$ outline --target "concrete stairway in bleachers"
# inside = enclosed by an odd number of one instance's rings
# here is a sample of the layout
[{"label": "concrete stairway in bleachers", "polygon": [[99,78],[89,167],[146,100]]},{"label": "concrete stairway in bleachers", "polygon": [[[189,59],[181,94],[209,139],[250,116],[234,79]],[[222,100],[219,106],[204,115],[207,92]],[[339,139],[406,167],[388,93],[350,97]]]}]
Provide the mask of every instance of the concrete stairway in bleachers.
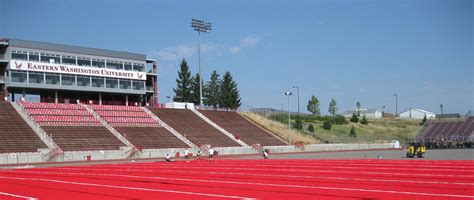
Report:
[{"label": "concrete stairway in bleachers", "polygon": [[233,134],[232,134],[221,127],[212,121],[204,115],[197,110],[195,109],[190,109],[191,111],[197,115],[206,122],[224,134],[236,142],[245,147],[249,147],[250,146],[241,140],[237,139],[236,138]]},{"label": "concrete stairway in bleachers", "polygon": [[160,119],[152,112],[146,108],[144,107],[142,107],[145,112],[146,112],[155,120],[162,126],[174,135],[179,139],[188,145],[193,148],[199,148],[198,146],[194,144],[177,131],[167,124]]}]

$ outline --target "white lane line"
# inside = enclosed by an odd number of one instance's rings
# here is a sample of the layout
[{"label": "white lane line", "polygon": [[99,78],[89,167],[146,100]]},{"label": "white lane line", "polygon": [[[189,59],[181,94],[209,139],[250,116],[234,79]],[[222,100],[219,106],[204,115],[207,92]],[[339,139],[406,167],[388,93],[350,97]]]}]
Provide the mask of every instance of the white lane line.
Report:
[{"label": "white lane line", "polygon": [[[393,167],[373,167],[366,165],[360,165],[366,167],[354,167],[342,166],[320,165],[315,166],[313,165],[300,165],[297,163],[292,163],[292,165],[272,164],[259,164],[255,165],[255,161],[252,165],[252,166],[265,167],[284,167],[299,168],[297,169],[304,168],[312,169],[317,168],[326,167],[342,169],[366,169],[371,168],[369,169],[391,170],[405,170],[409,166]],[[466,172],[472,174],[474,174],[474,169],[470,170],[470,169],[426,169],[420,169],[414,168],[416,169],[411,169],[411,171],[431,171],[454,172]],[[212,166],[221,166],[244,167],[249,165],[247,164],[221,164],[213,163]],[[156,164],[142,164],[138,165],[123,165],[123,167],[136,166],[156,166]],[[194,166],[209,166],[209,163],[193,163]],[[101,168],[114,167],[116,166],[99,166]]]},{"label": "white lane line", "polygon": [[[293,175],[269,174],[259,174],[243,173],[221,172],[197,172],[193,171],[167,170],[159,170],[160,173],[164,172],[173,174],[177,174],[186,175],[186,173],[191,174],[205,174],[228,175],[232,175],[253,176],[274,177],[297,178],[325,179],[336,180],[353,180],[360,181],[383,182],[408,183],[438,184],[451,185],[470,185],[474,186],[474,183],[455,182],[433,181],[422,181],[406,180],[384,179],[373,179],[355,178],[345,177],[323,176],[315,176]],[[148,170],[132,169],[128,170],[114,169],[86,169],[87,171],[102,172],[148,172],[157,173],[157,170]],[[71,171],[74,170],[78,170],[85,171],[81,168],[66,168],[68,169],[61,168],[61,170],[67,170]],[[25,170],[21,172],[26,172]]]},{"label": "white lane line", "polygon": [[260,183],[244,182],[230,181],[208,180],[197,179],[177,178],[173,178],[153,176],[140,176],[130,175],[108,174],[102,174],[80,173],[71,173],[55,172],[57,173],[49,172],[37,172],[35,173],[44,174],[69,175],[91,176],[91,175],[95,176],[118,177],[133,178],[148,179],[167,180],[174,181],[195,182],[216,183],[246,185],[268,186],[275,187],[303,188],[315,189],[332,190],[355,191],[363,192],[384,193],[398,194],[415,195],[429,196],[446,197],[469,198],[470,199],[474,198],[474,196],[469,195],[447,194],[416,192],[395,191],[389,190],[364,189],[360,188],[342,188],[336,187],[314,186],[294,185],[282,184]]},{"label": "white lane line", "polygon": [[[170,165],[166,166],[162,165],[158,167],[149,167],[143,169],[167,169],[171,168],[176,169],[221,169],[235,170],[256,171],[263,171],[268,172],[268,171],[301,172],[310,172],[335,173],[358,174],[363,174],[386,175],[393,175],[412,176],[416,176],[438,177],[461,178],[474,178],[474,175],[461,175],[439,174],[422,174],[418,173],[414,174],[401,173],[381,172],[374,172],[346,171],[324,170],[316,170],[282,169],[264,168],[247,168],[243,166],[241,167],[237,167],[233,166],[229,167],[225,166],[226,167],[207,167],[207,165],[203,165],[173,166]],[[111,166],[108,168],[132,168],[134,167],[126,166],[122,167],[120,166]],[[68,168],[67,166],[63,168]],[[92,168],[91,166],[87,168]],[[214,166],[216,165],[211,165]]]},{"label": "white lane line", "polygon": [[[24,196],[20,195],[12,194],[10,193],[0,192],[0,195],[11,196],[13,197],[26,199],[31,200],[37,200],[37,198]],[[2,199],[1,196],[0,199]]]},{"label": "white lane line", "polygon": [[[124,186],[110,185],[102,184],[98,184],[82,182],[65,181],[61,180],[50,179],[36,178],[32,178],[14,177],[0,176],[0,179],[26,180],[31,181],[39,181],[50,182],[66,184],[79,185],[91,186],[98,187],[103,187],[119,189],[137,190],[142,191],[160,192],[169,193],[183,194],[200,196],[217,197],[223,198],[240,199],[245,199],[249,200],[254,198],[235,196],[214,194],[200,193],[182,191],[170,190],[165,190],[149,188],[130,187]],[[87,174],[82,174],[85,175]],[[99,174],[94,174],[97,175]]]},{"label": "white lane line", "polygon": [[[280,165],[288,163],[292,165],[315,165],[317,166],[334,164],[341,165],[351,165],[374,166],[403,166],[399,168],[404,168],[407,166],[418,166],[421,164],[425,165],[427,168],[431,168],[438,169],[439,167],[448,167],[459,168],[474,169],[472,166],[473,162],[466,162],[468,161],[449,163],[444,163],[446,166],[442,166],[443,163],[438,162],[433,162],[425,163],[427,162],[422,162],[415,164],[412,162],[376,162],[380,160],[374,160],[375,163],[371,162],[372,163],[360,162],[363,160],[359,160],[352,162],[346,162],[342,161],[338,162],[309,162],[293,161],[285,162],[287,160],[282,160],[283,162],[280,162],[280,160],[266,160],[265,163],[268,164],[278,164]],[[255,162],[262,162],[262,160],[250,160],[248,161],[246,160],[241,162],[234,162],[230,161],[231,164],[242,164],[244,165],[250,163],[255,164]],[[136,163],[130,165],[148,165],[151,163]],[[460,166],[459,164],[463,164],[465,166]]]}]

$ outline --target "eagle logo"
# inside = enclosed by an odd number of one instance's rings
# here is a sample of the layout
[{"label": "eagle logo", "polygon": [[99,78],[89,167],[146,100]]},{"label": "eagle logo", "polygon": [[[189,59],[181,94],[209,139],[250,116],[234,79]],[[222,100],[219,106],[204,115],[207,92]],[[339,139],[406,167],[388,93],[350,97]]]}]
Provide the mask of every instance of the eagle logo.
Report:
[{"label": "eagle logo", "polygon": [[137,73],[138,78],[141,79],[142,79],[143,75],[144,74]]},{"label": "eagle logo", "polygon": [[16,61],[15,64],[16,69],[21,69],[22,67],[22,65],[23,63],[18,64]]}]

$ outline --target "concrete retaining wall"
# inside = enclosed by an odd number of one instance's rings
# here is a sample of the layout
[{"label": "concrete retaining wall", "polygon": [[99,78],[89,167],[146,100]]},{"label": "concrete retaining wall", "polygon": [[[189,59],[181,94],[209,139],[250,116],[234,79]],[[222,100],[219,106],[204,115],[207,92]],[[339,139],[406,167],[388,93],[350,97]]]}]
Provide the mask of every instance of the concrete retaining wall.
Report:
[{"label": "concrete retaining wall", "polygon": [[43,154],[38,152],[39,153],[18,153],[4,154],[0,154],[0,164],[17,164],[36,163],[43,162]]},{"label": "concrete retaining wall", "polygon": [[[395,149],[400,147],[398,140],[390,143],[366,144],[323,144],[305,145],[304,147],[288,146],[264,146],[261,148],[270,150],[270,153],[280,153],[303,152],[318,152],[360,150],[383,149]],[[127,158],[128,149],[123,148],[119,150],[107,151],[87,151],[65,152],[56,156],[52,161],[57,162],[82,161],[86,161],[88,156],[90,156],[91,160],[102,160],[123,159]],[[44,162],[44,156],[47,154],[44,152],[30,153],[4,154],[0,154],[0,164],[14,164],[31,163]],[[178,151],[182,158],[185,148],[171,148],[169,149],[145,149],[135,154],[130,158],[134,159],[155,158],[162,158],[169,154],[174,158]],[[259,154],[261,153],[251,147],[218,147],[214,149],[218,151],[219,155],[230,155]],[[196,156],[199,149],[195,148],[188,148],[189,152]],[[209,152],[201,152],[202,156],[207,156]]]}]

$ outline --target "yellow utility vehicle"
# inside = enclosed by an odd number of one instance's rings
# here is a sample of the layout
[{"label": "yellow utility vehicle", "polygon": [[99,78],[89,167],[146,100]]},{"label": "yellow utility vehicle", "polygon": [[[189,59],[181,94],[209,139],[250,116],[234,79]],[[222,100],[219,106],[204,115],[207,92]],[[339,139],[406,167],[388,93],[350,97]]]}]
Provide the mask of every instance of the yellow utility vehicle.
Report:
[{"label": "yellow utility vehicle", "polygon": [[427,148],[423,145],[419,144],[412,144],[408,145],[406,156],[409,158],[415,158],[413,157],[423,158],[425,157],[426,149]]}]

